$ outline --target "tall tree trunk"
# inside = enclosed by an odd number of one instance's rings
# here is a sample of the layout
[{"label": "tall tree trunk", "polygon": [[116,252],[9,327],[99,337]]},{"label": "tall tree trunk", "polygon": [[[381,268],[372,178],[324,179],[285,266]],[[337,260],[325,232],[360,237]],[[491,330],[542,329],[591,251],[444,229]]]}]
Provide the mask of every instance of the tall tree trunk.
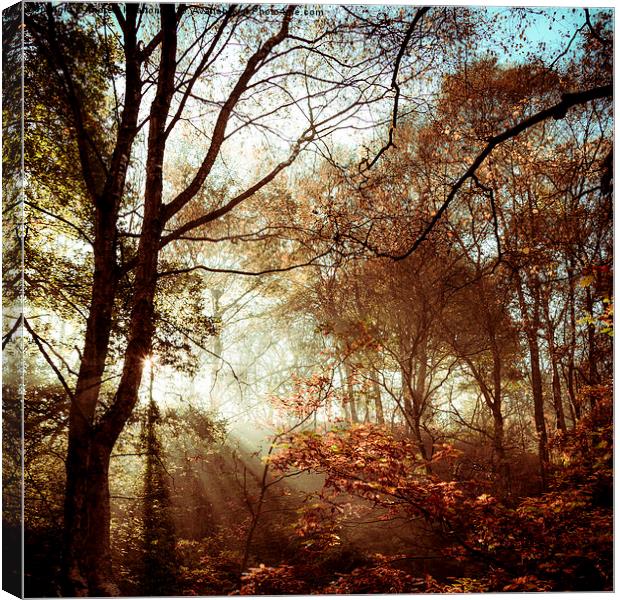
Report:
[{"label": "tall tree trunk", "polygon": [[498,405],[493,411],[493,450],[497,461],[499,478],[503,492],[510,493],[510,467],[506,456],[504,436],[504,419],[500,408]]},{"label": "tall tree trunk", "polygon": [[567,271],[569,290],[570,337],[568,347],[568,363],[566,373],[566,381],[571,409],[574,414],[573,421],[574,428],[581,416],[581,408],[577,398],[575,386],[575,375],[576,327],[575,291],[574,274],[572,259],[570,265]]},{"label": "tall tree trunk", "polygon": [[578,400],[575,388],[575,373],[576,371],[574,363],[574,359],[571,355],[567,368],[566,373],[567,388],[569,396],[570,404],[573,416],[573,426],[574,428],[581,417],[581,408],[580,403]]},{"label": "tall tree trunk", "polygon": [[[74,398],[70,406],[64,514],[63,568],[65,593],[69,595],[110,595],[100,588],[100,578],[94,576],[93,564],[95,560],[89,552],[107,556],[109,548],[97,545],[103,543],[100,537],[93,539],[93,528],[98,526],[100,519],[91,517],[91,512],[104,517],[109,511],[109,501],[101,491],[101,485],[107,490],[107,461],[104,450],[94,441],[94,420],[105,364],[112,322],[111,309],[114,303],[116,285],[111,272],[111,262],[103,268],[96,267],[83,353]],[[99,490],[91,498],[89,494],[92,489]]]},{"label": "tall tree trunk", "polygon": [[[348,392],[342,394],[342,400],[341,407],[343,412],[343,416],[346,421],[352,422],[350,414],[349,404],[348,399],[349,397]],[[346,377],[344,373],[343,369],[341,365],[339,365],[338,368],[339,378],[346,390]]]},{"label": "tall tree trunk", "polygon": [[535,424],[538,440],[538,444],[542,490],[546,490],[547,482],[548,448],[546,426],[544,416],[544,401],[542,379],[540,367],[540,356],[537,336],[535,332],[528,336],[528,342],[530,354],[531,368],[532,386],[534,405]]},{"label": "tall tree trunk", "polygon": [[414,427],[412,419],[414,414],[413,401],[413,395],[412,395],[410,379],[411,375],[407,370],[401,368],[402,390],[403,400],[402,411],[405,421],[405,429],[409,435],[414,435]]},{"label": "tall tree trunk", "polygon": [[414,413],[412,416],[414,438],[419,449],[422,458],[425,464],[425,470],[427,474],[432,474],[432,469],[430,463],[431,456],[427,448],[422,434],[421,419],[421,415],[414,403]]},{"label": "tall tree trunk", "polygon": [[552,387],[555,413],[556,415],[556,428],[562,431],[566,431],[567,429],[562,399],[561,383],[557,358],[552,358]]},{"label": "tall tree trunk", "polygon": [[504,442],[504,420],[502,412],[502,358],[497,338],[496,326],[490,313],[486,307],[486,297],[483,297],[485,314],[489,333],[493,362],[493,395],[491,407],[494,425],[493,438],[494,453],[498,464],[498,472],[501,484],[505,491],[509,493],[510,483],[510,470],[505,451]]},{"label": "tall tree trunk", "polygon": [[344,364],[346,379],[346,384],[348,400],[349,410],[350,408],[351,421],[354,423],[359,423],[359,419],[357,410],[357,406],[355,397],[355,393],[353,383],[353,373],[350,365],[348,360],[344,360]]},{"label": "tall tree trunk", "polygon": [[99,423],[95,424],[95,410],[99,396],[111,325],[110,315],[106,313],[102,316],[97,304],[101,302],[106,308],[113,306],[114,285],[106,285],[99,295],[93,290],[96,302],[88,321],[99,322],[100,330],[90,337],[87,330],[83,364],[78,381],[76,395],[70,411],[69,444],[66,468],[67,476],[65,503],[65,570],[69,595],[116,595],[111,572],[109,549],[110,510],[108,484],[108,469],[112,449],[136,402],[142,371],[142,364],[151,342],[153,314],[152,302],[155,285],[155,271],[152,267],[149,274],[143,274],[143,280],[151,278],[147,293],[151,300],[145,309],[143,294],[137,293],[130,328],[130,340],[126,353],[123,374],[115,401]]},{"label": "tall tree trunk", "polygon": [[540,363],[540,350],[538,336],[540,325],[540,300],[539,291],[536,287],[537,281],[531,289],[533,304],[530,312],[526,303],[521,280],[517,276],[517,290],[521,311],[525,324],[526,337],[529,349],[535,424],[537,436],[540,467],[541,487],[543,491],[547,488],[548,452],[548,444],[546,427],[544,415],[544,399],[542,377]]},{"label": "tall tree trunk", "polygon": [[142,563],[140,571],[140,591],[144,596],[161,595],[174,595],[178,590],[178,563],[176,555],[176,532],[171,510],[171,502],[168,477],[162,462],[163,454],[157,427],[160,420],[160,413],[153,396],[154,368],[151,362],[150,373],[149,402],[146,420],[142,434],[143,451],[146,455],[142,507]]},{"label": "tall tree trunk", "polygon": [[422,454],[426,463],[426,470],[430,475],[431,471],[430,461],[433,454],[433,450],[432,443],[430,450],[427,450],[422,433],[422,420],[426,407],[426,384],[428,355],[427,351],[428,337],[426,333],[420,343],[417,372],[415,382],[415,387],[412,391],[413,396],[414,418],[416,438],[421,449]]},{"label": "tall tree trunk", "polygon": [[363,422],[365,423],[369,423],[370,421],[370,405],[367,397],[365,395],[364,398],[364,417]]},{"label": "tall tree trunk", "polygon": [[504,442],[504,418],[502,412],[501,377],[500,371],[501,367],[500,357],[497,345],[492,342],[494,381],[492,391],[481,372],[475,365],[471,359],[466,358],[465,360],[477,382],[486,404],[491,412],[493,419],[493,435],[492,440],[493,448],[493,452],[497,467],[497,472],[503,490],[509,491],[510,479],[510,473],[509,464],[506,457]]},{"label": "tall tree trunk", "polygon": [[411,380],[411,376],[406,370],[402,370],[402,375],[403,379],[404,415],[410,431],[410,433],[418,448],[422,459],[425,463],[425,469],[427,473],[431,473],[430,458],[424,440],[422,433],[421,422],[422,417],[421,408],[419,402],[420,398],[416,394],[416,390]]},{"label": "tall tree trunk", "polygon": [[544,491],[547,486],[547,474],[549,457],[548,454],[548,444],[546,426],[544,414],[544,399],[542,377],[540,365],[540,352],[538,336],[538,300],[535,299],[534,314],[531,327],[527,330],[527,335],[531,366],[532,387],[534,406],[535,425],[538,439],[538,447],[540,464],[541,486]]},{"label": "tall tree trunk", "polygon": [[111,567],[109,528],[110,516],[109,473],[110,449],[104,445],[94,442],[90,449],[87,493],[85,497],[86,513],[88,520],[88,536],[86,540],[88,549],[83,558],[88,585],[89,595],[105,596],[116,595],[120,592],[113,582]]},{"label": "tall tree trunk", "polygon": [[108,523],[110,518],[108,471],[110,454],[106,448],[96,443],[91,432],[73,426],[71,433],[71,442],[67,462],[67,479],[65,505],[65,542],[63,562],[65,594],[77,596],[108,596],[118,594],[118,590],[110,584],[112,580],[110,566]]},{"label": "tall tree trunk", "polygon": [[[587,326],[588,369],[588,385],[596,385],[601,382],[598,370],[598,353],[596,341],[596,333],[594,325],[590,323]],[[589,315],[593,315],[594,307],[594,302],[591,290],[588,286],[586,289],[586,310]]]},{"label": "tall tree trunk", "polygon": [[556,418],[556,429],[566,432],[566,424],[562,399],[562,394],[560,377],[558,363],[559,365],[558,350],[555,341],[555,330],[552,318],[550,313],[548,301],[545,304],[545,321],[547,337],[547,343],[549,350],[549,359],[551,364],[552,376],[552,388],[553,402]]},{"label": "tall tree trunk", "polygon": [[123,370],[115,401],[104,414],[97,425],[88,426],[86,420],[80,416],[75,418],[70,425],[70,447],[67,465],[67,489],[65,513],[69,518],[65,528],[69,582],[72,588],[71,595],[109,596],[118,593],[112,578],[109,552],[110,518],[108,471],[111,452],[137,401],[145,357],[150,354],[153,332],[154,300],[158,243],[155,236],[145,235],[141,241],[141,259],[136,278],[134,300],[129,329],[129,340],[125,356]]},{"label": "tall tree trunk", "polygon": [[382,401],[381,398],[381,392],[379,384],[376,380],[373,380],[372,386],[373,388],[373,397],[375,408],[375,415],[377,424],[384,425],[385,423],[385,419]]}]

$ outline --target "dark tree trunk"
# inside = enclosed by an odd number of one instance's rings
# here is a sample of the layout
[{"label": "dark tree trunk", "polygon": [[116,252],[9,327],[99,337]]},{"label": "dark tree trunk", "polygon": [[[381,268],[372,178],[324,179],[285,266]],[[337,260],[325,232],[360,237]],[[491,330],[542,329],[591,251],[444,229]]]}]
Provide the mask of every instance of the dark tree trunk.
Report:
[{"label": "dark tree trunk", "polygon": [[532,389],[533,395],[535,424],[538,441],[538,448],[540,464],[541,486],[544,491],[547,486],[547,473],[549,457],[548,454],[548,444],[546,427],[544,413],[544,400],[542,378],[540,366],[540,352],[537,332],[537,328],[533,328],[527,332],[528,344],[530,356],[531,366]]},{"label": "dark tree trunk", "polygon": [[570,335],[568,349],[568,363],[566,371],[566,381],[569,398],[573,416],[573,426],[574,428],[581,416],[581,408],[577,399],[575,384],[575,375],[576,371],[575,366],[576,332],[575,287],[572,262],[567,271],[569,288],[569,310],[570,320],[569,324],[570,330]]},{"label": "dark tree trunk", "polygon": [[500,409],[493,410],[493,448],[497,463],[497,468],[502,491],[506,493],[510,493],[510,468],[508,460],[506,456],[504,434],[504,419]]},{"label": "dark tree trunk", "polygon": [[552,392],[554,409],[556,417],[556,429],[566,432],[566,424],[562,399],[562,393],[560,376],[559,371],[559,362],[558,351],[555,339],[555,328],[550,311],[548,301],[545,304],[545,316],[547,336],[547,343],[549,350],[549,359],[551,364],[552,376]]},{"label": "dark tree trunk", "polygon": [[111,568],[109,527],[110,519],[109,466],[111,447],[96,442],[91,446],[88,482],[88,494],[86,500],[90,551],[86,553],[86,572],[89,585],[90,595],[104,596],[118,594],[118,589],[113,583]]},{"label": "dark tree trunk", "polygon": [[414,435],[414,427],[412,419],[414,414],[413,401],[413,395],[411,390],[410,377],[409,373],[403,369],[401,370],[402,384],[403,404],[401,412],[402,412],[405,419],[407,434]]},{"label": "dark tree trunk", "polygon": [[[154,299],[158,245],[156,236],[144,235],[140,253],[142,260],[137,272],[134,300],[129,329],[129,341],[125,356],[123,370],[115,401],[100,419],[98,424],[93,424],[93,414],[89,414],[90,421],[83,417],[77,397],[71,412],[65,509],[65,534],[66,570],[70,595],[108,596],[118,592],[112,581],[109,548],[110,520],[108,473],[110,454],[137,401],[145,357],[150,353],[153,333]],[[85,397],[90,398],[92,387],[86,390]]]},{"label": "dark tree trunk", "polygon": [[144,451],[146,458],[142,507],[142,530],[143,558],[140,571],[141,593],[146,596],[159,595],[173,595],[178,592],[178,561],[176,555],[176,533],[171,511],[171,501],[167,474],[163,465],[163,455],[157,427],[160,420],[160,413],[153,396],[154,370],[151,364],[150,375],[149,402],[147,417],[142,434]]},{"label": "dark tree trunk", "polygon": [[[345,420],[351,422],[351,416],[349,406],[349,396],[348,392],[342,394],[341,399],[342,399],[341,406],[343,412],[343,416]],[[343,370],[341,365],[339,365],[338,369],[340,380],[345,387],[346,385],[346,378]]]},{"label": "dark tree trunk", "polygon": [[346,379],[346,384],[348,403],[350,411],[351,419],[353,423],[359,423],[359,418],[357,409],[357,405],[355,397],[355,392],[353,384],[353,373],[350,365],[347,359],[344,363]]},{"label": "dark tree trunk", "polygon": [[412,416],[414,438],[419,449],[422,458],[425,464],[425,470],[427,474],[432,474],[432,468],[430,462],[431,457],[423,438],[421,424],[421,415],[414,406],[414,413]]},{"label": "dark tree trunk", "polygon": [[489,387],[483,376],[471,360],[466,360],[475,379],[476,379],[485,402],[491,412],[493,419],[493,433],[492,438],[493,452],[497,467],[497,472],[503,491],[509,491],[510,477],[510,469],[505,450],[505,444],[504,419],[502,411],[501,379],[500,374],[501,364],[499,361],[500,357],[497,351],[497,346],[492,344],[494,363],[493,367],[494,371],[494,377],[493,392]]},{"label": "dark tree trunk", "polygon": [[491,407],[494,425],[493,438],[494,453],[497,461],[499,478],[503,489],[508,493],[510,485],[510,473],[509,464],[506,457],[504,435],[504,420],[502,412],[502,358],[497,338],[495,325],[492,317],[487,309],[485,304],[485,311],[491,346],[493,362],[493,395]]},{"label": "dark tree trunk", "polygon": [[566,375],[568,394],[569,394],[570,404],[573,415],[573,426],[574,428],[581,417],[581,407],[576,394],[575,385],[575,372],[576,372],[573,358],[570,356]]},{"label": "dark tree trunk", "polygon": [[375,408],[375,415],[377,424],[381,425],[385,425],[385,419],[382,401],[381,398],[381,392],[380,387],[377,381],[373,381],[373,397]]},{"label": "dark tree trunk", "polygon": [[[93,565],[99,554],[104,559],[109,553],[94,536],[94,530],[109,511],[109,502],[99,487],[104,484],[107,492],[107,461],[104,449],[96,444],[94,426],[95,409],[98,401],[112,323],[111,313],[116,287],[109,265],[103,269],[96,269],[93,290],[93,298],[88,320],[83,355],[74,398],[70,409],[68,447],[66,466],[66,485],[64,515],[64,586],[66,595],[106,595],[101,588],[101,577],[91,580],[94,574]],[[91,514],[94,509],[97,516]]]},{"label": "dark tree trunk", "polygon": [[[65,554],[64,558],[65,580],[65,594],[79,596],[103,596],[118,595],[118,590],[112,582],[110,559],[109,534],[110,510],[108,475],[110,449],[95,442],[90,432],[85,432],[80,446],[74,444],[70,451],[67,463],[67,480],[65,510]],[[73,428],[74,440],[78,437]]]},{"label": "dark tree trunk", "polygon": [[540,311],[540,291],[536,286],[538,282],[534,282],[530,290],[533,297],[533,303],[530,311],[528,308],[522,286],[522,281],[517,276],[517,291],[521,311],[525,324],[525,332],[529,350],[535,425],[537,437],[540,467],[541,487],[545,491],[547,486],[548,454],[548,444],[546,426],[544,414],[544,401],[543,386],[540,362],[540,351],[538,335],[541,326]]},{"label": "dark tree trunk", "polygon": [[[111,156],[106,148],[92,148],[94,142],[85,127],[84,108],[71,71],[63,61],[52,6],[48,10],[46,43],[40,42],[53,74],[59,74],[74,127],[84,182],[95,209],[94,278],[82,360],[70,413],[64,533],[63,576],[65,593],[72,596],[117,594],[112,577],[110,561],[110,506],[108,486],[108,469],[111,452],[136,404],[145,358],[151,351],[154,328],[154,302],[159,251],[166,243],[199,226],[217,220],[271,181],[292,162],[301,149],[301,141],[290,160],[281,163],[253,186],[227,203],[183,225],[163,240],[162,235],[165,224],[196,196],[211,171],[226,137],[226,128],[237,103],[271,51],[286,38],[294,7],[286,9],[280,30],[264,42],[249,58],[233,89],[219,111],[205,157],[189,186],[164,206],[162,196],[164,158],[168,134],[179,120],[192,86],[204,71],[215,45],[205,55],[195,71],[176,115],[169,120],[171,103],[175,88],[177,41],[177,19],[185,8],[163,3],[160,10],[161,30],[145,47],[139,48],[137,41],[139,4],[110,5],[122,33],[121,43],[125,54],[125,91],[116,142]],[[148,141],[142,227],[136,254],[121,265],[117,264],[117,222],[141,106],[143,86],[140,76],[142,63],[156,50],[159,55],[157,86],[148,117]],[[112,402],[103,415],[96,414],[108,351],[113,314],[120,278],[131,271],[134,275],[127,331],[127,342],[120,381]],[[222,22],[215,39],[222,35],[233,12],[231,7]],[[152,77],[153,63],[147,69]]]},{"label": "dark tree trunk", "polygon": [[557,359],[552,358],[552,386],[554,406],[556,417],[556,429],[566,432],[567,428],[562,399],[561,383],[560,378],[558,363]]},{"label": "dark tree trunk", "polygon": [[427,473],[431,473],[430,458],[422,433],[421,421],[422,417],[420,398],[417,394],[417,391],[411,381],[411,376],[406,370],[402,370],[402,375],[403,379],[404,415],[412,438],[415,442],[419,450],[421,458],[425,463],[425,469]]},{"label": "dark tree trunk", "polygon": [[426,393],[427,364],[428,358],[427,348],[428,340],[427,334],[425,334],[420,344],[417,373],[413,395],[414,419],[416,439],[420,448],[423,457],[426,462],[425,470],[429,475],[432,471],[430,463],[433,453],[432,443],[429,451],[426,446],[422,433],[422,419],[426,410],[426,404],[427,400]]},{"label": "dark tree trunk", "polygon": [[[600,383],[600,378],[598,370],[598,351],[596,341],[596,331],[594,325],[589,323],[587,327],[588,368],[588,384],[593,386]],[[592,315],[594,310],[594,302],[590,288],[586,288],[586,310],[589,315]]]}]

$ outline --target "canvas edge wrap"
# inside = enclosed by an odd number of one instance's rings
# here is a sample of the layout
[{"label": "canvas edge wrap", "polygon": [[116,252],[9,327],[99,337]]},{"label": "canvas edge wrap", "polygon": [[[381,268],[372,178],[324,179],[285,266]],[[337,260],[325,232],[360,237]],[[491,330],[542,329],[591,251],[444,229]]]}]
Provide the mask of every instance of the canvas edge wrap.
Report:
[{"label": "canvas edge wrap", "polygon": [[24,187],[25,181],[23,155],[24,108],[23,87],[23,12],[24,4],[20,2],[2,10],[2,59],[3,63],[2,84],[2,130],[3,134],[2,187],[3,204],[2,216],[3,238],[2,248],[3,320],[3,333],[2,440],[2,497],[3,515],[2,538],[2,589],[12,595],[23,598],[23,550],[24,546],[23,527],[24,503],[23,453],[24,443],[23,399],[25,390],[23,321],[24,309],[24,244],[27,230],[24,217]]}]

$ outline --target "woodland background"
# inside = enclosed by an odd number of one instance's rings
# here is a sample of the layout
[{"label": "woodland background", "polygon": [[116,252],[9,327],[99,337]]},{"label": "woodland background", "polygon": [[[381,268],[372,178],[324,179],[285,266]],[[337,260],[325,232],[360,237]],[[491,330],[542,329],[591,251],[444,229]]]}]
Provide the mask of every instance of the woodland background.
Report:
[{"label": "woodland background", "polygon": [[[18,569],[10,546],[19,542],[21,391],[24,405],[25,595],[171,595],[612,590],[613,159],[612,136],[613,10],[330,6],[175,5],[32,3],[3,12],[4,309],[3,314],[3,512],[5,569]],[[24,122],[20,117],[22,51],[24,55]],[[20,137],[24,138],[25,174],[20,171]]]}]

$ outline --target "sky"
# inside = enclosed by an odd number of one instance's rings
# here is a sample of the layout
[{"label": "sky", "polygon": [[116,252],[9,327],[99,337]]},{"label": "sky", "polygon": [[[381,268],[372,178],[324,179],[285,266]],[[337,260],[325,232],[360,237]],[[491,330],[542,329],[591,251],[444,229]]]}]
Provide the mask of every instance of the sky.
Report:
[{"label": "sky", "polygon": [[[481,39],[480,48],[487,46],[491,49],[500,48],[502,40],[518,31],[522,31],[524,36],[522,49],[515,52],[508,56],[499,57],[518,62],[525,62],[531,49],[544,48],[543,53],[553,60],[565,50],[576,31],[585,24],[585,14],[582,8],[556,6],[545,8],[532,8],[528,10],[527,16],[524,20],[514,11],[504,7],[485,7],[489,16],[498,16],[497,27],[487,43]],[[577,50],[579,35],[571,45],[571,50]],[[593,20],[600,9],[590,9],[590,15]],[[569,52],[565,58],[569,58]]]}]

